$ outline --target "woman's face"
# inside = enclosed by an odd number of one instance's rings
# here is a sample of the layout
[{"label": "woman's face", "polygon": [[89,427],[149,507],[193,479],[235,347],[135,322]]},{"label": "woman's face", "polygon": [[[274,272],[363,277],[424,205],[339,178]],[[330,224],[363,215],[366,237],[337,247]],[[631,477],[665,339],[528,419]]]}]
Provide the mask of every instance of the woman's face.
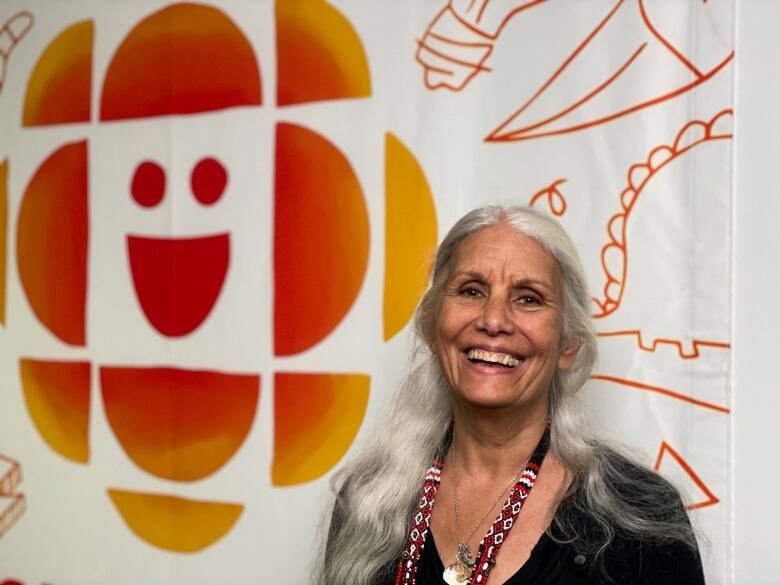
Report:
[{"label": "woman's face", "polygon": [[562,343],[562,278],[557,262],[538,242],[503,224],[497,224],[474,233],[462,241],[455,250],[436,327],[436,340],[432,346],[440,361],[444,374],[455,394],[455,399],[475,406],[492,407],[522,407],[546,415],[549,387],[556,369],[569,369],[577,350]]}]

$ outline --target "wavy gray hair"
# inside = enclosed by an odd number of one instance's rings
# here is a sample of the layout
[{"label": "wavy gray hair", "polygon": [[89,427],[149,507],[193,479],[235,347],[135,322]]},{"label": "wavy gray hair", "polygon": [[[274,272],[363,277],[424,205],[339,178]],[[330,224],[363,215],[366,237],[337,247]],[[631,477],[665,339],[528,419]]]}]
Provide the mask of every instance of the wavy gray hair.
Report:
[{"label": "wavy gray hair", "polygon": [[[695,550],[695,538],[675,491],[667,482],[631,463],[606,446],[588,437],[578,402],[572,398],[587,382],[597,357],[596,339],[589,313],[589,297],[583,269],[574,244],[557,220],[525,207],[486,206],[467,213],[451,229],[438,248],[430,285],[415,314],[415,328],[420,341],[429,348],[435,337],[435,328],[455,249],[470,235],[501,222],[536,240],[555,258],[561,270],[563,286],[563,343],[574,343],[578,350],[572,367],[555,373],[549,396],[551,450],[575,476],[567,496],[557,511],[553,523],[557,540],[576,541],[580,550],[604,551],[617,531],[645,541],[678,541]],[[452,417],[450,389],[441,372],[437,358],[421,346],[416,352],[423,355],[399,388],[389,412],[380,423],[370,444],[335,476],[333,486],[336,496],[324,552],[325,566],[317,569],[320,585],[367,585],[388,577],[404,547],[422,479],[445,436]],[[586,529],[576,520],[584,515],[592,520]]]}]

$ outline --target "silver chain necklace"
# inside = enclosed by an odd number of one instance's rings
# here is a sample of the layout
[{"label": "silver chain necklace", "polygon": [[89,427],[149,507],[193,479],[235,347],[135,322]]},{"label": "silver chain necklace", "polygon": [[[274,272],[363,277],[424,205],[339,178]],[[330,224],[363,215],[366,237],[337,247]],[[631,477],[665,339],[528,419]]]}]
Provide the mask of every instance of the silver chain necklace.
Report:
[{"label": "silver chain necklace", "polygon": [[472,556],[472,552],[469,543],[476,532],[510,487],[514,485],[522,474],[530,459],[529,457],[518,472],[512,476],[507,484],[501,491],[490,506],[484,513],[466,538],[462,538],[460,523],[460,512],[457,494],[457,478],[455,465],[452,469],[453,498],[458,549],[455,562],[445,568],[442,579],[449,585],[460,585],[467,581],[476,563],[476,559]]}]

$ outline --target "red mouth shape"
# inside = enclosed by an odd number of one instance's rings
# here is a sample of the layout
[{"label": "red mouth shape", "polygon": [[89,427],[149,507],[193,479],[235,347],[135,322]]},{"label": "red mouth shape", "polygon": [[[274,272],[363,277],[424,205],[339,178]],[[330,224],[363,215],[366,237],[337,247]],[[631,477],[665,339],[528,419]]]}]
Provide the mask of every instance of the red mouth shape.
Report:
[{"label": "red mouth shape", "polygon": [[162,334],[171,337],[181,337],[194,331],[209,315],[222,289],[228,268],[230,254],[229,233],[190,238],[156,238],[128,235],[128,253],[135,290],[143,311],[152,326]]}]

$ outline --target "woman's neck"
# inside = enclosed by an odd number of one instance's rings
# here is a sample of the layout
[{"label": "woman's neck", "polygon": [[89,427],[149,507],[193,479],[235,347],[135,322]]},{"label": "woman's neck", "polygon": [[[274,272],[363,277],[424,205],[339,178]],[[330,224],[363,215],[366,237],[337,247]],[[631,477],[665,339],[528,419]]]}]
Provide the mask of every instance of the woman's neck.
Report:
[{"label": "woman's neck", "polygon": [[488,411],[477,413],[455,407],[455,416],[454,438],[447,460],[450,465],[456,465],[458,470],[470,475],[488,474],[497,477],[515,473],[532,453],[543,434],[547,425],[547,411],[534,414],[528,413],[524,416],[506,416],[501,413]]}]

